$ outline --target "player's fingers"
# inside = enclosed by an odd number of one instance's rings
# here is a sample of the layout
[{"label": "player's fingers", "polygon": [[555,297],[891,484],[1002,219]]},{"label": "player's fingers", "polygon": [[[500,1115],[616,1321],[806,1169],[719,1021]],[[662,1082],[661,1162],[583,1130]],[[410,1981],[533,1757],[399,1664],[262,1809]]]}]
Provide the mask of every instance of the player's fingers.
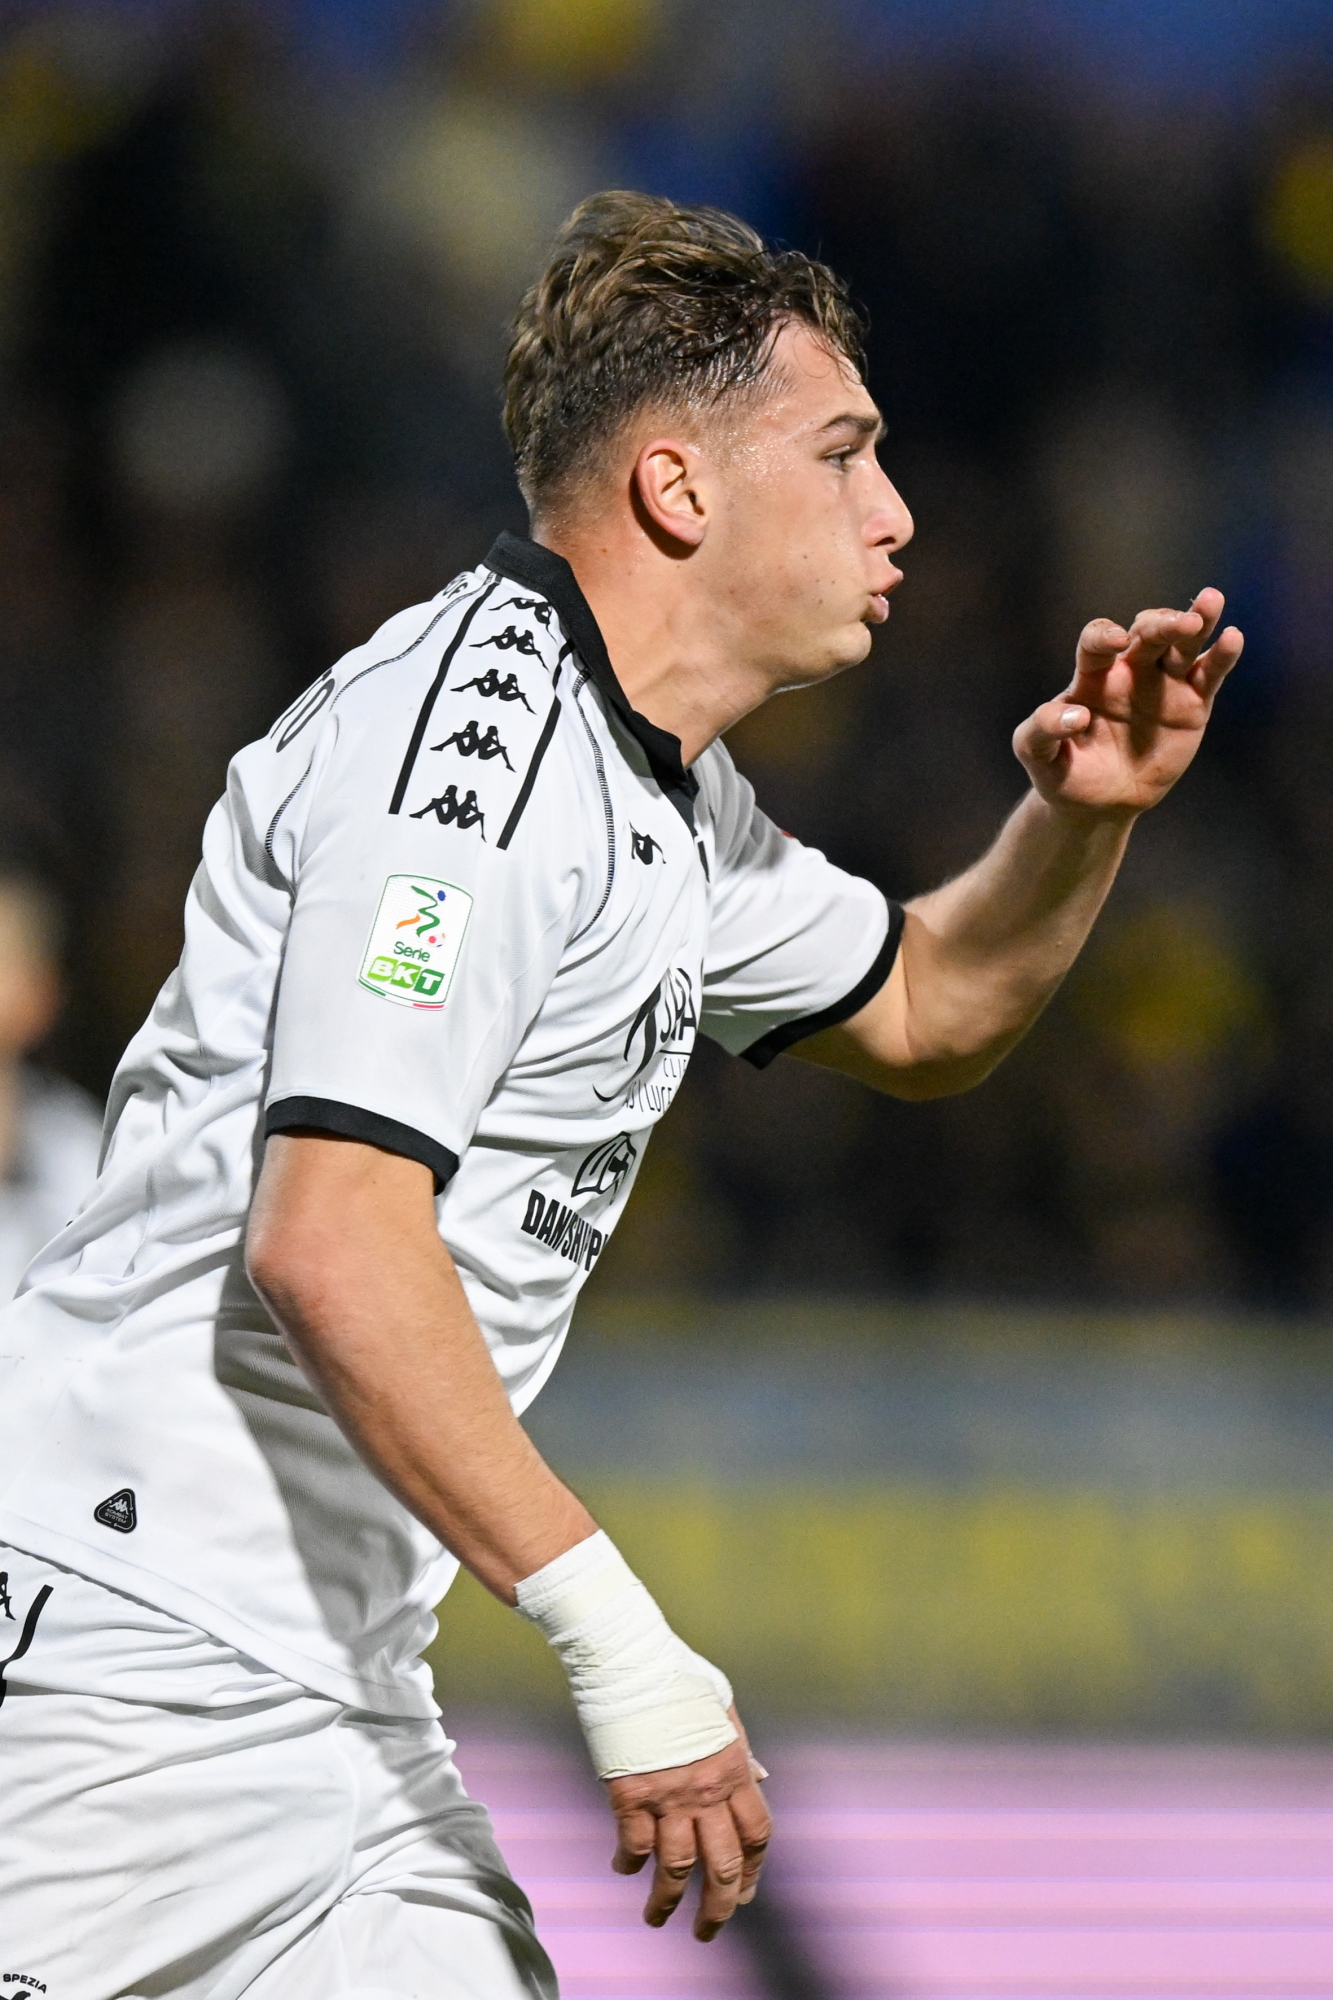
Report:
[{"label": "player's fingers", "polygon": [[1203,627],[1195,644],[1196,653],[1201,654],[1212,642],[1216,634],[1220,618],[1225,605],[1225,598],[1222,592],[1214,587],[1206,587],[1197,594],[1190,607],[1191,611],[1198,613],[1203,620]]},{"label": "player's fingers", "polygon": [[739,1791],[729,1802],[741,1845],[744,1861],[739,1902],[746,1903],[752,1901],[756,1892],[765,1854],[772,1834],[772,1822],[764,1801],[755,1786],[748,1786]]},{"label": "player's fingers", "polygon": [[1243,634],[1234,626],[1228,626],[1200,658],[1190,679],[1204,697],[1210,699],[1223,680],[1240,659],[1245,644]]},{"label": "player's fingers", "polygon": [[657,1825],[657,1861],[652,1885],[644,1910],[644,1921],[655,1928],[664,1925],[682,1899],[697,1857],[694,1821],[689,1815],[676,1813],[662,1818]]},{"label": "player's fingers", "polygon": [[1106,618],[1098,618],[1089,622],[1080,634],[1076,656],[1076,671],[1083,673],[1096,673],[1105,671],[1117,656],[1129,643],[1130,635],[1119,623]]},{"label": "player's fingers", "polygon": [[741,1892],[745,1859],[739,1835],[732,1812],[725,1805],[708,1809],[698,1814],[695,1822],[699,1856],[703,1866],[703,1885],[693,1933],[701,1941],[710,1942],[734,1912]]},{"label": "player's fingers", "polygon": [[1182,612],[1165,609],[1140,612],[1132,625],[1125,657],[1131,666],[1157,666],[1177,679],[1188,678],[1206,627],[1202,614],[1193,610]]},{"label": "player's fingers", "polygon": [[1015,731],[1013,747],[1021,761],[1036,763],[1054,762],[1064,744],[1088,728],[1092,719],[1090,710],[1085,704],[1071,700],[1066,696],[1044,704]]},{"label": "player's fingers", "polygon": [[652,1814],[646,1811],[627,1811],[617,1817],[617,1847],[612,1859],[612,1867],[615,1872],[628,1875],[639,1872],[656,1849],[657,1822]]}]

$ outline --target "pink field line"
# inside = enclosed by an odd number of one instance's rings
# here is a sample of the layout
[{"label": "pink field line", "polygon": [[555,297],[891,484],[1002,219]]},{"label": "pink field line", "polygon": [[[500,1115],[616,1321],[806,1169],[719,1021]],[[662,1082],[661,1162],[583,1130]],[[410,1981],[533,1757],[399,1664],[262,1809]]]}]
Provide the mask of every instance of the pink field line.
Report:
[{"label": "pink field line", "polygon": [[769,1883],[822,1981],[826,2000],[1333,2000],[1333,1757],[1327,1752],[980,1747],[866,1745],[766,1745],[777,1828]]}]

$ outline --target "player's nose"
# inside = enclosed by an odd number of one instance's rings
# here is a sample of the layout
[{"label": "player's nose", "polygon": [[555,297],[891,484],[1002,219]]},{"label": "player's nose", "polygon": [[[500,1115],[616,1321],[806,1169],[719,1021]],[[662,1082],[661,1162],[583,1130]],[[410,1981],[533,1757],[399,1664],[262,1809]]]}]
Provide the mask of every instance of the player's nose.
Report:
[{"label": "player's nose", "polygon": [[879,467],[876,503],[867,522],[867,540],[870,546],[893,552],[903,549],[912,539],[915,529],[913,517],[899,493],[883,470]]}]

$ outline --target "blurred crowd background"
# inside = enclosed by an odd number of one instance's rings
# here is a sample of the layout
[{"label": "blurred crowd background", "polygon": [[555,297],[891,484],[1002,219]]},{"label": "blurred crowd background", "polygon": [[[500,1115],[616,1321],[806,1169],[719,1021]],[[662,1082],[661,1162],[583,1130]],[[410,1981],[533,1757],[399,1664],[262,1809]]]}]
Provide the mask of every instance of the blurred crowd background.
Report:
[{"label": "blurred crowd background", "polygon": [[499,526],[524,527],[496,414],[505,319],[555,225],[584,192],[618,183],[721,204],[843,270],[871,315],[871,383],[889,422],[883,458],[919,523],[891,624],[867,665],[822,692],[783,698],[733,732],[734,754],[779,822],[905,897],[972,859],[1022,788],[1008,738],[1027,709],[1062,686],[1080,623],[1221,586],[1250,643],[1196,771],[1137,838],[1127,874],[1078,971],[1028,1043],[980,1092],[946,1105],[896,1107],[788,1060],[762,1076],[703,1047],[601,1276],[604,1286],[828,1290],[1326,1308],[1333,1299],[1333,26],[1327,4],[989,5],[973,0],[271,0],[271,4],[121,4],[7,6],[0,17],[0,753],[4,865],[54,879],[68,914],[57,1066],[96,1094],[179,951],[181,904],[228,757],[334,657],[482,556]]}]

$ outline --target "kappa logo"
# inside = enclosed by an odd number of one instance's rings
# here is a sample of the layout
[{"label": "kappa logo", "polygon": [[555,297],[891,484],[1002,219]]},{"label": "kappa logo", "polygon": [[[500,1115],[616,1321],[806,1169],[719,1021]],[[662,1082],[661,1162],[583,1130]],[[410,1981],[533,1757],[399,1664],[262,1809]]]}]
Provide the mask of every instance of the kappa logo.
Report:
[{"label": "kappa logo", "polygon": [[460,831],[466,831],[475,826],[480,827],[481,839],[485,840],[485,816],[479,805],[475,790],[470,789],[459,799],[456,785],[450,784],[441,795],[410,816],[414,819],[422,819],[433,812],[441,826],[457,825]]},{"label": "kappa logo", "polygon": [[101,1502],[93,1511],[95,1520],[100,1524],[119,1533],[127,1534],[133,1532],[137,1525],[137,1509],[135,1493],[128,1487],[123,1487]]},{"label": "kappa logo", "polygon": [[489,762],[498,756],[503,759],[507,769],[514,770],[506,748],[500,739],[496,725],[491,724],[483,736],[476,719],[471,719],[465,727],[432,747],[433,752],[454,747],[462,758],[476,756],[481,762]]},{"label": "kappa logo", "polygon": [[632,859],[650,866],[657,859],[665,859],[665,850],[652,834],[642,834],[630,824]]},{"label": "kappa logo", "polygon": [[496,609],[515,608],[524,611],[531,611],[535,619],[544,629],[548,630],[553,612],[553,607],[547,600],[539,598],[514,598],[496,606]]},{"label": "kappa logo", "polygon": [[0,1606],[6,1618],[13,1621],[12,1599],[9,1590],[9,1576],[7,1571],[0,1571]]},{"label": "kappa logo", "polygon": [[574,1196],[589,1194],[618,1194],[637,1157],[637,1150],[630,1135],[622,1132],[593,1150],[582,1160],[571,1189]]},{"label": "kappa logo", "polygon": [[483,699],[495,698],[504,703],[521,702],[529,713],[533,713],[531,706],[521,688],[516,674],[510,671],[501,678],[497,669],[492,665],[483,674],[451,691],[455,694],[473,690]]},{"label": "kappa logo", "polygon": [[508,651],[512,650],[524,657],[541,657],[537,643],[532,633],[519,630],[511,625],[502,633],[476,643],[477,649],[488,646],[493,646],[500,650]]}]

